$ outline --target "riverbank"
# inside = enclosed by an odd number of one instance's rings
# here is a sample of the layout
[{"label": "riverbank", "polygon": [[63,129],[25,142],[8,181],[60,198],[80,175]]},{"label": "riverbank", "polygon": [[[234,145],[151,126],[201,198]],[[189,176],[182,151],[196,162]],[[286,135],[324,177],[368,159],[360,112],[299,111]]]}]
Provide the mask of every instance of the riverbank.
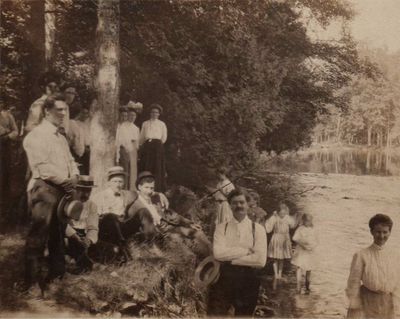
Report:
[{"label": "riverbank", "polygon": [[[377,212],[388,213],[393,219],[395,224],[390,242],[400,247],[400,214],[397,209],[400,205],[400,197],[398,193],[400,177],[362,176],[331,174],[311,174],[297,174],[291,177],[298,185],[297,188],[307,191],[298,196],[298,203],[300,210],[315,215],[315,226],[319,234],[318,261],[317,268],[313,273],[311,295],[296,294],[294,269],[286,264],[286,281],[279,282],[275,289],[271,275],[264,274],[262,280],[262,294],[260,301],[260,311],[258,315],[266,317],[274,313],[274,318],[342,318],[346,312],[347,299],[344,293],[351,259],[354,252],[368,245],[371,241],[367,223],[370,217]],[[82,307],[82,303],[88,299],[81,299],[70,307],[71,302],[59,295],[43,300],[38,295],[22,296],[13,290],[14,282],[21,278],[22,262],[23,234],[0,236],[1,296],[2,308],[1,317],[22,317],[26,316],[47,317],[63,317],[90,316],[89,307]],[[163,309],[160,315],[167,315],[167,310],[176,317],[201,315],[201,313],[193,313],[196,306],[192,305],[183,312],[182,302],[179,308]],[[142,303],[144,311],[151,314],[168,291],[168,284],[162,290],[157,292],[161,298]],[[77,287],[75,276],[70,276],[63,284],[65,288],[64,293],[73,294],[70,290]],[[98,269],[106,274],[116,284],[118,278],[123,278],[124,269],[116,270],[116,276],[108,269]],[[103,311],[97,309],[97,313],[120,316],[121,312]],[[131,303],[131,311],[140,309]],[[82,280],[88,282],[89,276],[81,276]],[[175,295],[170,301],[175,305],[177,299]],[[271,192],[268,187],[265,192]],[[269,213],[270,207],[265,207]],[[268,197],[261,193],[261,197]],[[88,296],[80,294],[82,298]],[[4,307],[7,303],[6,312]]]}]

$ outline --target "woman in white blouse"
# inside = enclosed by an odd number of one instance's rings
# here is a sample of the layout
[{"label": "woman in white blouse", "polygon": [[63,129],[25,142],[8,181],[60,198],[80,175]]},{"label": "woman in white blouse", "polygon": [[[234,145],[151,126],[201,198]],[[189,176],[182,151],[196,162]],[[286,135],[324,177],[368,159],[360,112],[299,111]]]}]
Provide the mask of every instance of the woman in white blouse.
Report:
[{"label": "woman in white blouse", "polygon": [[133,123],[136,119],[136,114],[133,110],[129,110],[126,108],[120,108],[120,122],[117,127],[116,140],[116,163],[124,168],[124,171],[128,173],[128,177],[127,186],[129,190],[136,190],[137,168],[137,153],[139,146],[139,128]]},{"label": "woman in white blouse", "polygon": [[395,309],[398,308],[396,304],[400,294],[400,275],[399,268],[400,262],[398,252],[384,245],[390,236],[393,223],[389,216],[381,214],[377,214],[369,220],[369,227],[374,240],[372,245],[356,253],[353,258],[346,292],[349,299],[349,309],[347,318],[371,318],[390,319],[395,318]]},{"label": "woman in white blouse", "polygon": [[165,166],[165,162],[164,145],[167,139],[167,128],[164,122],[158,119],[161,116],[163,110],[161,106],[157,104],[152,104],[150,108],[150,119],[144,122],[143,122],[140,134],[141,155],[140,158],[140,171],[149,171],[155,176],[155,190],[158,192],[164,192],[166,189],[165,177],[166,173]]}]

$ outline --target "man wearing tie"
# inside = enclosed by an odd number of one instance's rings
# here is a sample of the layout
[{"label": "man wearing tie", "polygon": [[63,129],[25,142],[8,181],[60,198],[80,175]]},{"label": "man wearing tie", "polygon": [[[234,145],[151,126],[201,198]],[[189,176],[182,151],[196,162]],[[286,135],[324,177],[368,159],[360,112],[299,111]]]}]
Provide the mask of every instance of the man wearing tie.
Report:
[{"label": "man wearing tie", "polygon": [[257,275],[257,268],[263,268],[266,262],[267,249],[266,234],[264,228],[259,224],[253,222],[248,218],[247,213],[249,208],[248,203],[250,199],[248,194],[240,190],[235,189],[228,195],[228,200],[233,212],[233,219],[227,222],[217,225],[214,235],[213,250],[215,259],[221,262],[220,275],[219,280],[210,288],[208,307],[208,316],[226,316],[230,307],[233,306],[235,310],[235,316],[246,317],[252,316],[256,306],[259,292],[260,280]]},{"label": "man wearing tie", "polygon": [[[23,146],[27,154],[29,165],[33,175],[28,185],[28,202],[32,215],[32,224],[26,240],[25,253],[25,283],[26,289],[37,281],[43,291],[50,280],[62,276],[65,272],[63,237],[67,221],[57,215],[57,206],[64,195],[71,196],[78,181],[79,170],[72,156],[66,139],[59,129],[64,121],[67,114],[67,106],[62,97],[58,95],[47,97],[43,105],[44,117],[40,124],[33,129],[24,139]],[[48,274],[43,271],[47,268],[45,258],[46,244],[48,249]]]}]

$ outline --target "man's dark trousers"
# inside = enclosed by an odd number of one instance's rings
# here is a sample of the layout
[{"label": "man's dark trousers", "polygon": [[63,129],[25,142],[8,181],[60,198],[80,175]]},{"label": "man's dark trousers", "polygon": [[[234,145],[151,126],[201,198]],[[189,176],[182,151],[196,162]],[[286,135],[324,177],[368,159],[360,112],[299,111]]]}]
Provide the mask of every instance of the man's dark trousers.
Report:
[{"label": "man's dark trousers", "polygon": [[[31,225],[26,241],[25,250],[25,284],[29,286],[37,282],[44,291],[48,282],[55,278],[63,276],[65,272],[65,264],[64,255],[65,251],[64,240],[64,236],[66,225],[66,220],[60,218],[57,214],[57,208],[60,200],[64,193],[62,188],[54,184],[37,179],[30,193],[30,204],[32,216]],[[46,245],[49,253],[46,261],[45,255]]]},{"label": "man's dark trousers", "polygon": [[245,266],[237,266],[226,263],[222,263],[221,266],[220,277],[218,281],[210,287],[207,314],[210,316],[226,316],[231,305],[235,310],[235,316],[244,317],[250,317],[252,316],[256,306],[259,293],[260,280],[257,274],[257,269]]}]

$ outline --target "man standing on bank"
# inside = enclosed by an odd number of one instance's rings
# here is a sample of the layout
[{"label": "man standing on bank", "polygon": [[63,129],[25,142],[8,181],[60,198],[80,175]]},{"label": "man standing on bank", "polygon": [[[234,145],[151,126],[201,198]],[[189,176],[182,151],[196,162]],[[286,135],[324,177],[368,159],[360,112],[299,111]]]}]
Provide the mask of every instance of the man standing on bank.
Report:
[{"label": "man standing on bank", "polygon": [[167,127],[163,121],[159,120],[160,114],[162,114],[162,107],[157,104],[152,104],[150,108],[150,119],[144,122],[143,122],[140,134],[140,148],[141,146],[140,155],[141,153],[139,167],[140,172],[147,171],[151,172],[155,178],[155,191],[160,192],[165,192],[166,188],[165,177],[166,172],[165,167],[165,162],[164,145],[167,139]]},{"label": "man standing on bank", "polygon": [[[32,172],[32,178],[28,184],[28,202],[32,215],[31,227],[27,237],[25,249],[25,260],[26,264],[25,275],[25,284],[26,288],[38,281],[42,291],[50,280],[61,276],[65,273],[64,252],[64,234],[67,221],[62,221],[57,215],[57,207],[61,199],[65,194],[72,196],[78,180],[79,171],[70,152],[67,140],[59,130],[67,114],[67,105],[60,96],[47,97],[43,105],[44,119],[26,137],[23,142],[23,146],[27,154],[30,168]],[[45,275],[46,263],[45,256],[46,244],[48,248],[49,273]]]},{"label": "man standing on bank", "polygon": [[266,262],[267,246],[266,234],[264,228],[260,225],[251,221],[247,215],[249,207],[248,203],[250,199],[249,195],[243,191],[235,189],[229,194],[228,200],[233,212],[233,218],[231,221],[217,225],[214,235],[213,251],[215,259],[221,262],[220,276],[218,281],[210,288],[208,308],[208,316],[226,316],[231,305],[235,308],[235,316],[246,317],[252,316],[256,306],[259,292],[260,280],[257,275],[257,268],[263,268]]}]

